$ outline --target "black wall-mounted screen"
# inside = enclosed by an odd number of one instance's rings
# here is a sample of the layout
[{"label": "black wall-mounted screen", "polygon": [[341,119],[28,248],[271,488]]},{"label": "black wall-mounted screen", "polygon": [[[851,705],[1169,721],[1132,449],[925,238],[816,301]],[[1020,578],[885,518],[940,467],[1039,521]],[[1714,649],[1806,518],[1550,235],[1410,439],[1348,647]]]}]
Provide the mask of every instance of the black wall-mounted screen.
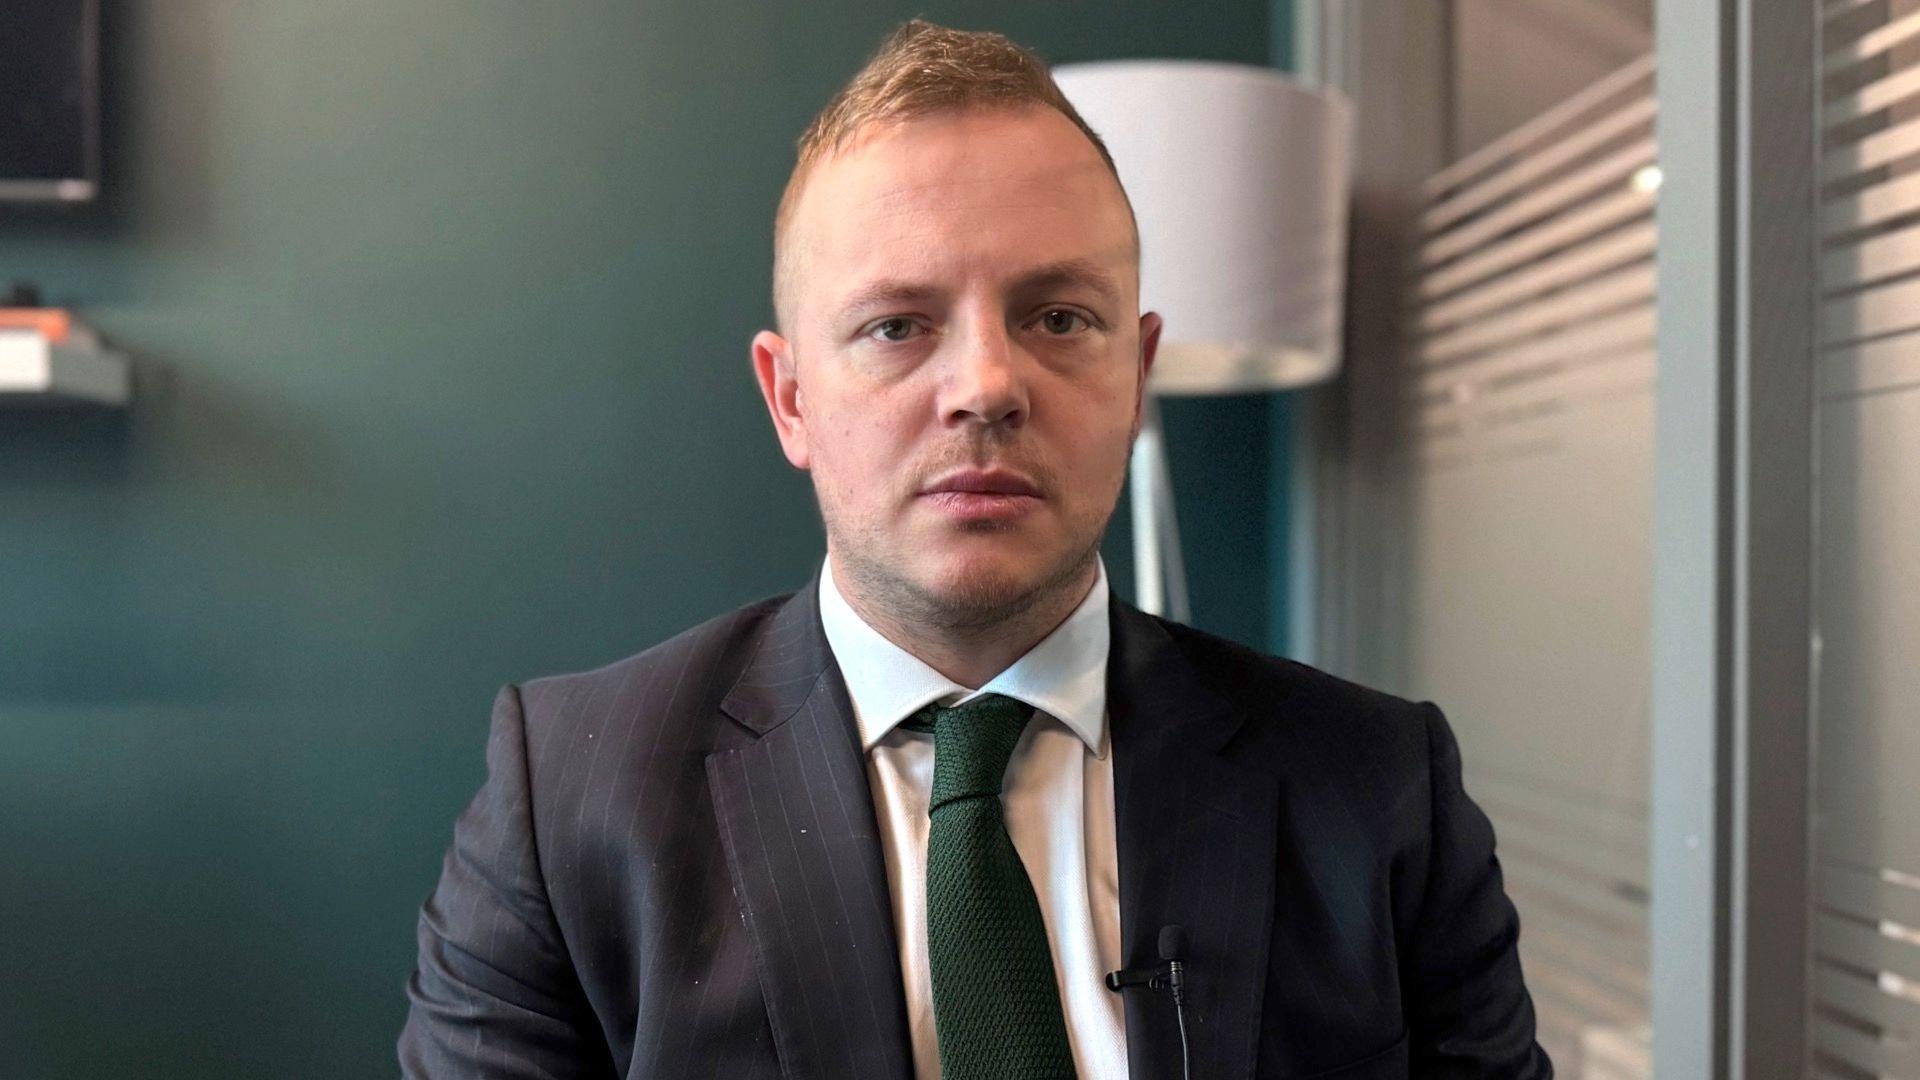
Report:
[{"label": "black wall-mounted screen", "polygon": [[85,201],[97,194],[99,175],[99,33],[98,0],[0,0],[0,199]]}]

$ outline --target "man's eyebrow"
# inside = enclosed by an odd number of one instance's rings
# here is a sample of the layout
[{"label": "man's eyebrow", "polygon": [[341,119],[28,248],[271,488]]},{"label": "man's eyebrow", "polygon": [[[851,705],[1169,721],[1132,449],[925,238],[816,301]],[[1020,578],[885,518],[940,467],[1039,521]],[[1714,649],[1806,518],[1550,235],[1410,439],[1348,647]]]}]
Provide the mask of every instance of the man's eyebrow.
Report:
[{"label": "man's eyebrow", "polygon": [[936,286],[896,280],[882,280],[862,286],[847,296],[840,306],[841,318],[850,317],[870,307],[887,306],[920,302],[939,296],[945,291]]},{"label": "man's eyebrow", "polygon": [[1079,286],[1096,293],[1110,302],[1117,302],[1121,295],[1120,285],[1116,278],[1100,264],[1090,259],[1072,258],[1042,266],[1023,275],[1013,283],[1013,292],[1029,292],[1065,286]]},{"label": "man's eyebrow", "polygon": [[[1010,290],[1014,295],[1066,286],[1076,286],[1088,289],[1109,302],[1117,302],[1122,295],[1118,279],[1098,263],[1086,258],[1071,258],[1043,265],[1023,274],[1012,282]],[[948,290],[936,285],[902,280],[884,279],[860,287],[846,297],[840,306],[841,317],[846,318],[871,307],[916,303],[942,296]]]}]

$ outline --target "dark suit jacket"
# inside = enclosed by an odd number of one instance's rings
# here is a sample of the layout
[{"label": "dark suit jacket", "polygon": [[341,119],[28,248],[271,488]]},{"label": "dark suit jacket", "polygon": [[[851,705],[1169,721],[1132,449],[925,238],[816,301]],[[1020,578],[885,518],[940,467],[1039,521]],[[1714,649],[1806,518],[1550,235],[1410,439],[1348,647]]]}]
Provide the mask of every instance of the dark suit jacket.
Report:
[{"label": "dark suit jacket", "polygon": [[[495,703],[486,783],[457,822],[440,881],[419,917],[419,957],[398,1054],[407,1077],[574,1077],[911,1080],[911,1052],[890,900],[866,770],[846,690],[819,621],[816,581],[803,591],[743,608],[606,669],[506,686]],[[1518,919],[1503,890],[1490,824],[1462,789],[1458,748],[1442,714],[1145,614],[1113,598],[1109,685],[1123,954],[1129,967],[1152,965],[1163,925],[1187,928],[1191,1071],[1196,1080],[1259,1077],[1550,1077],[1515,950]],[[1165,993],[1127,991],[1125,1023],[1132,1080],[1179,1077],[1179,1034]]]}]

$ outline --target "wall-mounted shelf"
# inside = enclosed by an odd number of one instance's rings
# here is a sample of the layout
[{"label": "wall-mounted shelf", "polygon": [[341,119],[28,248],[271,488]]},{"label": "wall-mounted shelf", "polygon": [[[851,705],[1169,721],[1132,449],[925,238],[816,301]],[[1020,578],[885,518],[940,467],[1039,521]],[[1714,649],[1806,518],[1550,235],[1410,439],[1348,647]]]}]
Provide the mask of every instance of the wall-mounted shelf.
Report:
[{"label": "wall-mounted shelf", "polygon": [[87,405],[123,408],[131,399],[131,368],[127,357],[116,352],[74,344],[53,344],[37,333],[0,331],[0,407],[43,405]]}]

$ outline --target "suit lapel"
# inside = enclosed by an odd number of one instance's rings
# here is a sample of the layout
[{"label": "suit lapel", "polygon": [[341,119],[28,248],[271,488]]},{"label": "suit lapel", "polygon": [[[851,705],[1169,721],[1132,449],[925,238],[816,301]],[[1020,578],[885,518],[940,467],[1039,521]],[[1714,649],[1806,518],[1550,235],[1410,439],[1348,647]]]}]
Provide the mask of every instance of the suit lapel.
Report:
[{"label": "suit lapel", "polygon": [[[1108,705],[1113,750],[1122,948],[1126,967],[1154,966],[1162,926],[1183,925],[1188,939],[1186,1010],[1192,1075],[1237,1080],[1254,1075],[1271,927],[1278,802],[1277,781],[1223,754],[1242,719],[1208,687],[1160,623],[1114,597]],[[1125,1010],[1130,1075],[1138,1080],[1180,1075],[1180,1038],[1170,996],[1142,989],[1127,991]]]},{"label": "suit lapel", "polygon": [[858,1080],[906,1080],[911,1074],[910,1045],[891,904],[866,770],[843,680],[827,646],[817,611],[817,578],[781,608],[721,708],[756,737],[748,746],[709,754],[705,762],[719,828],[740,909],[755,951],[757,968],[784,1077],[788,1080],[849,1077]]}]

